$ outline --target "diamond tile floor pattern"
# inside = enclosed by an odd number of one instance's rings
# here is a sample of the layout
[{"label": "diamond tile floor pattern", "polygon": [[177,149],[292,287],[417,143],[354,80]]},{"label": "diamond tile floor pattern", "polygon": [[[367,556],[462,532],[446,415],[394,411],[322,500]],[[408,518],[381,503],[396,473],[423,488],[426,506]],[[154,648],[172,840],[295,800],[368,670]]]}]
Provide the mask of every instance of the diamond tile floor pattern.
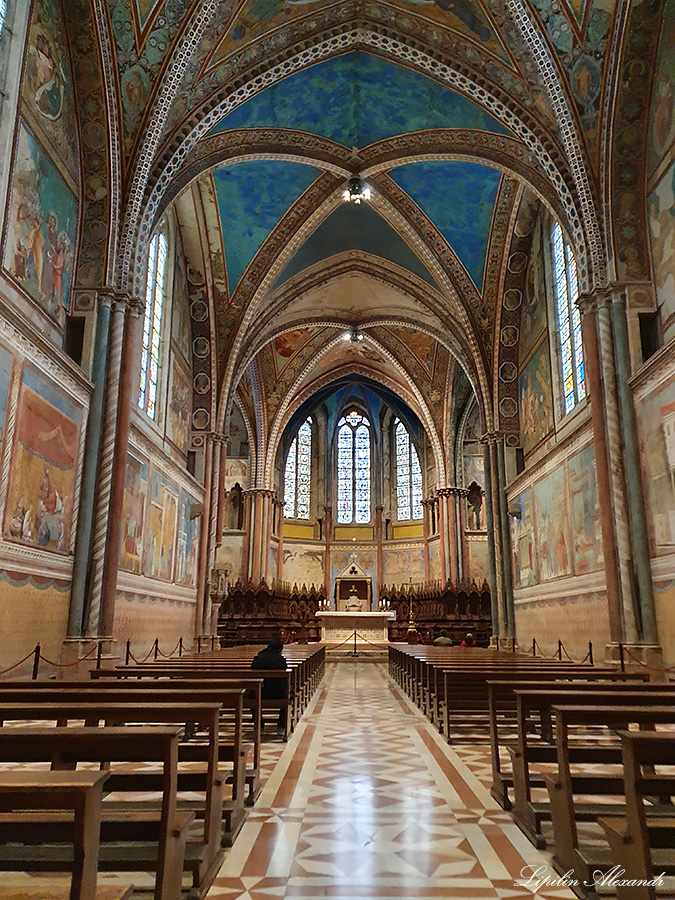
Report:
[{"label": "diamond tile floor pattern", "polygon": [[[287,745],[266,744],[262,768],[268,780],[207,896],[207,900],[271,900],[290,897],[299,900],[446,900],[478,898],[532,899],[534,890],[517,885],[523,866],[548,866],[549,858],[531,847],[510,817],[491,799],[486,778],[489,764],[484,747],[450,748],[393,683],[382,664],[329,664],[326,678]],[[548,887],[535,892],[543,900],[568,900],[575,897],[567,887]],[[546,874],[556,877],[550,866]]]}]

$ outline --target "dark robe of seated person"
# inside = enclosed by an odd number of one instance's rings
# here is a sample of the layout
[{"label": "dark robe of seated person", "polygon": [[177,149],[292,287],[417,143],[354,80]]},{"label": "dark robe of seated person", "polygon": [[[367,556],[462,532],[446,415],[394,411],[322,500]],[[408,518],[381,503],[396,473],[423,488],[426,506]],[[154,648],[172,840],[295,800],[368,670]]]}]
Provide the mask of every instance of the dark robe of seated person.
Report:
[{"label": "dark robe of seated person", "polygon": [[[286,661],[282,654],[283,644],[279,641],[272,641],[253,658],[251,665],[251,669],[264,670],[283,670],[287,669]],[[261,693],[261,699],[279,700],[286,699],[286,681],[280,678],[264,678]],[[287,707],[282,707],[279,711],[277,730],[284,730],[286,726]]]}]

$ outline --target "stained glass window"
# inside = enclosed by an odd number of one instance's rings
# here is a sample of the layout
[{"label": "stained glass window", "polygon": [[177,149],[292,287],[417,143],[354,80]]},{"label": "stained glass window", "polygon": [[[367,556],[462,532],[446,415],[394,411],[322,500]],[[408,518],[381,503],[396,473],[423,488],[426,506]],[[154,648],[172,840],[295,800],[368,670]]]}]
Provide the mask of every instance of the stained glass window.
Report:
[{"label": "stained glass window", "polygon": [[146,285],[145,308],[141,362],[140,387],[138,404],[140,409],[144,410],[151,419],[155,419],[156,415],[157,390],[159,369],[160,343],[163,310],[165,298],[165,275],[167,251],[167,239],[161,232],[153,237],[150,247]]},{"label": "stained glass window", "polygon": [[417,451],[411,440],[407,429],[400,420],[396,418],[395,425],[396,466],[397,504],[397,516],[399,520],[422,519],[422,474]]},{"label": "stained glass window", "polygon": [[341,524],[357,523],[362,525],[371,521],[371,469],[370,424],[368,419],[353,410],[338,422],[337,443],[337,521]]},{"label": "stained glass window", "polygon": [[300,428],[289,449],[284,474],[284,514],[285,518],[310,519],[311,457],[311,426],[312,420],[309,416]]},{"label": "stained glass window", "polygon": [[6,0],[0,0],[0,33],[2,32],[6,16],[7,6]]},{"label": "stained glass window", "polygon": [[553,227],[551,237],[557,313],[558,319],[565,413],[570,412],[578,402],[585,398],[585,377],[580,314],[576,305],[578,298],[578,285],[576,263],[570,247],[564,240],[560,225],[556,222]]}]

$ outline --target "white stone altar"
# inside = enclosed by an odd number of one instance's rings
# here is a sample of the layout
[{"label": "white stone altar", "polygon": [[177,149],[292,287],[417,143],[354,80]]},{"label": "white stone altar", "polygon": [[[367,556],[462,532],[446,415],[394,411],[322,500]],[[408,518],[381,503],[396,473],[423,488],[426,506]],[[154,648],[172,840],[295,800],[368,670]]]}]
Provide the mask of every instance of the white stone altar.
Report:
[{"label": "white stone altar", "polygon": [[388,622],[395,620],[395,613],[391,611],[369,612],[342,612],[331,611],[327,612],[318,612],[315,617],[321,621],[322,627],[322,641],[328,643],[339,643],[352,637],[353,633],[357,631],[357,645],[369,642],[388,642]]}]

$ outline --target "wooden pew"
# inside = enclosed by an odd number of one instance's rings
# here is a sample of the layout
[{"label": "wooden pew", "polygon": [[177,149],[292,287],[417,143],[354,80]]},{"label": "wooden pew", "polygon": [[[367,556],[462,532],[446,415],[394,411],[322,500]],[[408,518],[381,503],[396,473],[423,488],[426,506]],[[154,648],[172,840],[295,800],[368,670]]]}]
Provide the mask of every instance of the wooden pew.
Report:
[{"label": "wooden pew", "polygon": [[284,679],[286,686],[286,700],[261,700],[261,709],[279,710],[283,706],[287,709],[286,726],[283,740],[287,740],[297,721],[295,684],[298,675],[291,670],[268,670],[263,673],[259,670],[226,666],[209,667],[201,666],[196,668],[185,666],[159,665],[151,666],[120,667],[113,669],[91,670],[92,679],[120,680],[158,678],[175,680],[180,679],[192,681],[205,680],[222,680],[235,682],[255,680],[264,677]]},{"label": "wooden pew", "polygon": [[[536,713],[540,723],[544,722],[544,733],[551,733],[547,723],[554,705],[573,705],[587,710],[591,715],[598,704],[598,698],[593,692],[575,691],[573,686],[568,690],[562,689],[535,691],[516,689],[518,738],[516,745],[507,747],[512,765],[514,798],[512,811],[515,822],[537,848],[542,849],[547,845],[541,830],[542,821],[551,819],[550,803],[531,800],[533,782],[530,767],[533,763],[555,763],[557,759],[556,747],[549,742],[541,742],[540,733],[533,733],[529,727],[529,717]],[[672,690],[646,691],[618,690],[611,695],[611,704],[639,705],[645,708],[652,708],[672,702],[675,697]],[[616,746],[597,744],[589,747],[586,739],[580,738],[569,746],[570,761],[576,762],[581,760],[601,764],[619,760]]]},{"label": "wooden pew", "polygon": [[[53,879],[35,877],[31,876],[29,885],[0,886],[0,900],[69,900],[70,892],[69,888],[60,888],[53,885]],[[95,895],[95,900],[130,900],[133,891],[133,887],[107,886],[98,886]]]},{"label": "wooden pew", "polygon": [[675,759],[675,734],[644,732],[620,732],[626,804],[625,818],[610,817],[598,819],[612,850],[611,863],[624,871],[622,880],[643,882],[637,885],[627,886],[617,885],[617,900],[656,900],[656,889],[652,883],[656,875],[675,876],[675,808],[672,815],[655,818],[646,802],[646,795],[675,796],[675,775],[656,772],[656,767],[672,766]]},{"label": "wooden pew", "polygon": [[[594,872],[606,872],[612,867],[608,852],[580,844],[576,822],[581,819],[593,821],[600,817],[624,810],[624,806],[616,803],[617,798],[625,801],[623,776],[614,771],[593,773],[586,769],[578,774],[572,772],[569,743],[569,729],[574,726],[602,726],[607,729],[627,728],[631,724],[649,728],[657,724],[675,724],[675,702],[657,706],[643,703],[644,696],[636,706],[607,699],[608,705],[595,706],[555,705],[557,773],[544,776],[550,799],[550,808],[554,834],[554,867],[562,874],[572,869],[573,877],[584,883],[593,883]],[[664,786],[663,778],[652,774],[641,776],[642,787],[652,796],[658,795]],[[666,804],[655,804],[650,811],[652,815],[664,815],[673,818],[673,809],[669,796]],[[615,764],[621,761],[621,750],[615,745],[607,750],[606,763]],[[583,754],[590,749],[580,747],[577,763],[584,767],[588,758]],[[581,795],[603,799],[581,799]]]},{"label": "wooden pew", "polygon": [[[199,790],[205,793],[204,802],[178,801],[179,809],[195,812],[198,818],[204,817],[203,839],[199,842],[187,841],[184,866],[192,873],[194,890],[203,895],[215,877],[222,861],[223,819],[224,804],[223,783],[218,763],[218,740],[221,703],[198,703],[187,700],[173,703],[145,702],[102,702],[96,703],[76,702],[23,702],[15,703],[0,701],[0,722],[42,720],[66,723],[70,720],[96,724],[102,721],[110,724],[143,723],[183,723],[194,720],[205,726],[208,734],[206,776],[195,773],[184,773],[185,787],[180,784],[178,789]],[[240,713],[244,690],[240,689],[239,694]],[[150,802],[148,808],[156,806]]]},{"label": "wooden pew", "polygon": [[[219,742],[219,762],[232,762],[232,811],[242,806],[244,795],[244,784],[248,784],[248,805],[252,805],[260,789],[259,775],[261,691],[262,679],[190,681],[189,687],[168,679],[159,680],[151,679],[143,681],[136,679],[118,681],[107,687],[99,681],[69,682],[0,682],[0,697],[19,699],[25,697],[29,702],[32,696],[45,701],[72,700],[91,702],[112,700],[148,702],[154,696],[159,702],[190,701],[220,702],[222,706],[221,725],[221,738]],[[243,743],[243,724],[239,708],[237,691],[246,690],[245,700],[253,716],[253,768],[247,768],[250,745]],[[179,761],[198,761],[194,745],[181,744]],[[230,834],[244,816],[240,810],[228,814],[237,819],[227,830]],[[225,721],[229,715],[232,721]]]},{"label": "wooden pew", "polygon": [[[500,749],[517,740],[516,690],[544,691],[565,690],[567,686],[576,692],[594,692],[600,695],[618,690],[646,691],[663,690],[663,685],[649,682],[648,675],[634,677],[641,680],[630,680],[626,673],[597,673],[575,673],[573,679],[566,673],[565,680],[558,681],[552,680],[536,680],[526,681],[522,676],[505,674],[500,680],[488,682],[488,704],[490,720],[490,742],[493,779],[491,789],[492,796],[506,811],[511,809],[509,790],[513,784],[512,772],[503,770]],[[542,728],[541,740],[552,738],[548,718],[545,718]],[[590,680],[597,674],[597,680]]]},{"label": "wooden pew", "polygon": [[[13,819],[18,823],[27,815],[16,812],[20,810],[72,811],[74,819],[70,900],[95,900],[97,879],[100,823],[103,785],[109,776],[107,772],[13,772],[0,772],[0,813],[6,823]],[[7,871],[24,871],[26,850],[18,845],[0,845],[0,869]]]},{"label": "wooden pew", "polygon": [[[88,727],[80,728],[24,727],[0,729],[0,763],[50,762],[53,769],[73,769],[79,762],[116,763],[138,763],[159,762],[162,766],[161,784],[162,796],[161,810],[135,810],[133,801],[125,801],[124,806],[103,802],[101,817],[100,869],[118,871],[152,871],[156,873],[154,900],[180,900],[187,831],[195,814],[177,811],[178,743],[182,729],[178,727],[108,728]],[[147,772],[110,771],[105,788],[107,794],[148,788]],[[26,843],[57,843],[65,823],[54,823],[60,826],[39,830],[29,824],[29,834],[24,836]],[[8,827],[0,821],[0,834],[4,834]]]}]

